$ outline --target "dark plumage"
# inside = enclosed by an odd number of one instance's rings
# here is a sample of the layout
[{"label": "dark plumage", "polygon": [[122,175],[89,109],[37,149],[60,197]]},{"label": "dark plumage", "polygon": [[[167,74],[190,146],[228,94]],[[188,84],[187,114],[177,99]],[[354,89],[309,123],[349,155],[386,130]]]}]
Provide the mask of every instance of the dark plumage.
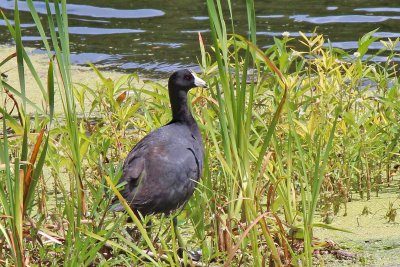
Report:
[{"label": "dark plumage", "polygon": [[[162,213],[168,214],[184,205],[192,195],[197,182],[201,177],[203,165],[203,144],[199,129],[187,105],[187,92],[193,87],[206,87],[206,83],[197,77],[190,70],[181,70],[172,74],[169,79],[168,86],[173,118],[168,124],[150,133],[138,142],[126,158],[123,168],[123,174],[118,184],[126,184],[120,192],[135,213],[139,212],[144,216],[149,214]],[[123,207],[115,197],[112,204],[118,204],[112,208],[116,211],[124,211]]]}]

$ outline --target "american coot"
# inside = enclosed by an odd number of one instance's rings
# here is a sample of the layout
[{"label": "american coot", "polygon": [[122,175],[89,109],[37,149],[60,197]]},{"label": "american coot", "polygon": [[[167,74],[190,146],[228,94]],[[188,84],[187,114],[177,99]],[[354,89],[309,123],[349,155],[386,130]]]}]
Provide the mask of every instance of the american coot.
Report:
[{"label": "american coot", "polygon": [[[168,86],[173,118],[168,124],[150,133],[138,142],[126,158],[123,168],[123,174],[118,184],[125,187],[120,192],[137,215],[139,211],[142,216],[159,213],[169,214],[185,204],[192,195],[196,185],[202,174],[204,149],[199,129],[187,105],[187,94],[190,89],[196,87],[207,87],[206,83],[189,70],[184,69],[173,73],[169,79]],[[123,207],[115,196],[113,200],[113,211],[124,211]],[[173,224],[176,226],[176,219]]]}]

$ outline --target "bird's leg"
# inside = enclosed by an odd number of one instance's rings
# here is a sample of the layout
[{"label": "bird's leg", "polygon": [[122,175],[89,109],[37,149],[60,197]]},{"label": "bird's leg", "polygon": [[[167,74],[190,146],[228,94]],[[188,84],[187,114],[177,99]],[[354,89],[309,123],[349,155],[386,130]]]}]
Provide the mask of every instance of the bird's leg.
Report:
[{"label": "bird's leg", "polygon": [[178,229],[177,216],[175,216],[172,220],[174,231],[176,238],[178,242],[178,256],[182,258],[183,258],[183,252],[186,251],[190,258],[194,261],[199,261],[201,258],[201,253],[200,253],[197,251],[193,251],[187,250],[185,241],[183,239]]},{"label": "bird's leg", "polygon": [[[136,224],[132,228],[130,227],[126,227],[127,231],[131,237],[134,241],[139,241],[142,236]],[[143,226],[146,231],[146,232],[150,239],[151,239],[152,221],[151,219],[138,217],[140,220],[140,222]],[[128,217],[128,222],[133,222],[129,219]]]},{"label": "bird's leg", "polygon": [[126,229],[127,232],[132,239],[133,241],[137,242],[139,241],[141,236],[140,233],[136,227],[136,226],[131,227],[127,226]]},{"label": "bird's leg", "polygon": [[177,216],[174,216],[173,220],[172,220],[174,231],[176,237],[178,242],[179,250],[181,250],[185,249],[186,245],[182,238],[182,236],[180,234],[178,229]]},{"label": "bird's leg", "polygon": [[150,239],[151,239],[152,222],[151,218],[146,224],[145,226],[146,232]]},{"label": "bird's leg", "polygon": [[153,224],[150,219],[146,224],[145,228],[148,236],[151,236],[151,229],[153,226]]}]

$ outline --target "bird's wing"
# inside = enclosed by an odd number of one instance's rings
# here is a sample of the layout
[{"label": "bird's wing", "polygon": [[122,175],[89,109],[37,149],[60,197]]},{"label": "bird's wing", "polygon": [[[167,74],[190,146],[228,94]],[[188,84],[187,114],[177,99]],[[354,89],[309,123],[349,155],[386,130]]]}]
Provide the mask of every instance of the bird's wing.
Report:
[{"label": "bird's wing", "polygon": [[[136,189],[145,174],[145,157],[143,152],[145,149],[139,142],[132,150],[127,157],[124,163],[122,176],[119,181],[117,187],[123,187],[119,189],[121,194],[124,198],[130,200],[132,192],[136,192]],[[124,207],[119,203],[119,199],[115,196],[112,201],[112,210],[117,211],[123,211]]]},{"label": "bird's wing", "polygon": [[193,193],[196,183],[192,180],[198,180],[199,176],[199,168],[198,161],[192,150],[185,147],[177,147],[173,145],[166,145],[168,146],[152,148],[146,160],[144,172],[146,177],[143,179],[143,183],[138,184],[134,198],[131,194],[127,201],[131,201],[131,206],[139,209],[144,214],[167,212],[174,210],[184,204],[190,197]]}]

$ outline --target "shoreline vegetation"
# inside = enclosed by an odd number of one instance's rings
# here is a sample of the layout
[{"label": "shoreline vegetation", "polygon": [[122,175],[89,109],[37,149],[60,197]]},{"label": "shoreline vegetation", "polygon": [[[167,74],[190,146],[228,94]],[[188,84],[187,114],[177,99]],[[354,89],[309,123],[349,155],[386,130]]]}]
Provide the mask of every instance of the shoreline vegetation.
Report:
[{"label": "shoreline vegetation", "polygon": [[[400,207],[399,192],[400,86],[396,48],[400,40],[383,40],[373,36],[374,30],[360,38],[356,52],[333,48],[321,33],[293,38],[285,32],[267,48],[261,50],[257,45],[254,1],[246,0],[249,31],[248,38],[234,34],[234,23],[226,26],[225,8],[230,10],[230,19],[234,22],[231,1],[207,0],[211,37],[208,44],[199,34],[201,78],[207,81],[209,89],[190,92],[188,96],[190,108],[199,125],[205,146],[204,173],[194,195],[182,211],[175,213],[183,237],[190,248],[201,251],[201,262],[193,262],[187,250],[178,252],[175,232],[170,228],[172,216],[152,216],[152,232],[145,230],[150,218],[138,218],[125,202],[126,214],[109,213],[112,198],[120,193],[115,185],[121,176],[123,161],[132,145],[152,130],[169,122],[171,118],[167,88],[160,82],[142,79],[136,75],[101,72],[94,66],[88,69],[71,65],[69,58],[68,15],[65,0],[54,6],[46,0],[47,14],[39,18],[32,0],[26,0],[46,52],[45,56],[33,54],[23,47],[17,0],[12,24],[4,18],[15,41],[15,55],[0,60],[0,69],[10,77],[1,77],[2,90],[0,156],[0,263],[6,266],[183,266],[326,266],[398,264],[400,235],[397,212]],[[371,44],[380,41],[383,49],[371,55],[368,49]],[[378,63],[370,60],[377,55],[384,55],[387,61]]]},{"label": "shoreline vegetation", "polygon": [[[325,255],[323,249],[320,253],[320,262],[325,261],[326,266],[365,266],[366,263],[371,262],[382,265],[386,265],[398,263],[398,256],[400,252],[400,224],[395,222],[387,222],[386,215],[390,208],[389,205],[399,200],[399,194],[387,192],[382,194],[378,197],[374,196],[370,201],[357,198],[348,203],[348,215],[339,214],[334,217],[332,226],[346,230],[351,232],[351,233],[321,228],[316,228],[314,233],[316,238],[322,242],[332,242],[334,249],[348,252],[349,254],[340,255],[336,257],[327,252]],[[71,68],[74,79],[87,86],[93,88],[101,84],[101,80],[91,67],[73,66]],[[32,53],[33,49],[27,48],[26,49],[37,71],[44,82],[47,78],[47,69],[48,59],[46,55]],[[16,62],[11,61],[3,67],[7,76],[7,80],[11,85],[18,84],[18,67]],[[26,80],[27,85],[33,84],[34,91],[28,91],[27,95],[34,102],[41,99],[40,90],[35,84],[32,76],[27,73]],[[126,73],[115,71],[101,71],[103,76],[112,80],[117,80]],[[9,55],[15,52],[15,46],[3,45],[0,48],[0,55]],[[49,175],[48,169],[44,172]],[[346,259],[346,255],[351,255],[347,258]],[[368,212],[364,212],[367,208]]]}]

